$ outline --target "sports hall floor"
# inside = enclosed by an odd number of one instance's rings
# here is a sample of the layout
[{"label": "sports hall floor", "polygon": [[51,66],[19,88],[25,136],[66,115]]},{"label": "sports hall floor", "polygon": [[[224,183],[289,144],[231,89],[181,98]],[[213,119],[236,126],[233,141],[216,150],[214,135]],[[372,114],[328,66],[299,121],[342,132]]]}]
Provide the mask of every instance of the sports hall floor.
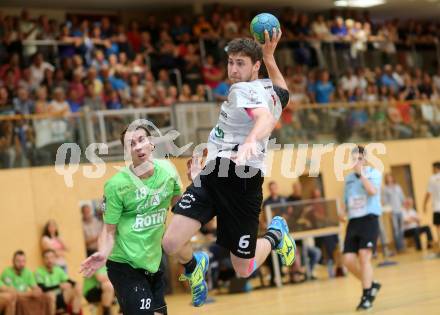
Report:
[{"label": "sports hall floor", "polygon": [[[313,281],[295,285],[286,285],[279,289],[274,288],[262,290],[256,290],[249,293],[214,295],[215,302],[199,308],[189,306],[190,295],[167,296],[169,315],[225,315],[229,314],[260,315],[294,315],[360,314],[354,310],[359,301],[361,292],[359,283],[351,276],[327,280],[322,267],[319,273],[324,280]],[[384,285],[377,298],[373,309],[366,313],[371,314],[403,315],[407,314],[416,315],[440,315],[440,258],[430,258],[425,254],[412,253],[397,257],[392,257],[392,261],[397,261],[398,265],[389,267],[375,268],[376,278]],[[375,265],[380,261],[376,260]]]}]

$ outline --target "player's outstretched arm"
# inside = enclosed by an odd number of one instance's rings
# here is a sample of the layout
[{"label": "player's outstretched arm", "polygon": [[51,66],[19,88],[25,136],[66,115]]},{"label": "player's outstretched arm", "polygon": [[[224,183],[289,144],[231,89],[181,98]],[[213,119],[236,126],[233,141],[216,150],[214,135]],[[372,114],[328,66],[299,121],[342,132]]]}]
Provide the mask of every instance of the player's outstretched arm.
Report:
[{"label": "player's outstretched arm", "polygon": [[112,224],[105,224],[101,233],[99,240],[98,251],[87,258],[81,265],[80,272],[86,277],[90,277],[100,268],[104,265],[113,248],[114,244],[114,240],[116,228],[116,225]]},{"label": "player's outstretched arm", "polygon": [[267,30],[265,30],[265,41],[263,45],[262,43],[263,58],[269,77],[272,81],[273,85],[279,86],[281,88],[288,90],[287,84],[283,76],[276,63],[274,55],[275,50],[278,43],[281,37],[282,33],[280,29],[278,30],[274,28],[272,33],[273,35],[271,40]]}]

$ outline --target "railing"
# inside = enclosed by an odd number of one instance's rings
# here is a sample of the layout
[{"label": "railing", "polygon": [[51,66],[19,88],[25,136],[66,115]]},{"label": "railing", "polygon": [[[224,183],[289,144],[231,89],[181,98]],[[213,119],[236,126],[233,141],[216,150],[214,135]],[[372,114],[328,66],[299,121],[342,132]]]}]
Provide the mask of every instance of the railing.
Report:
[{"label": "railing", "polygon": [[[217,122],[220,108],[218,103],[210,102],[175,103],[172,107],[162,107],[116,110],[90,111],[86,105],[81,112],[64,116],[55,116],[47,114],[29,115],[0,116],[0,167],[4,168],[48,165],[54,163],[58,147],[65,142],[75,142],[83,152],[93,143],[104,143],[109,151],[100,157],[105,160],[123,160],[123,151],[119,140],[121,129],[133,121],[142,118],[146,119],[156,126],[155,135],[164,136],[172,130],[178,131],[169,134],[168,145],[175,145],[169,153],[177,152],[181,155],[190,155],[194,146],[207,141],[209,133]],[[440,101],[422,100],[416,101],[340,103],[303,105],[285,109],[272,135],[281,144],[352,142],[382,141],[403,139],[436,137],[440,135]],[[85,154],[81,154],[83,163],[87,161]],[[188,150],[187,144],[192,144],[192,148]]]},{"label": "railing", "polygon": [[421,100],[417,101],[371,102],[320,104],[298,106],[294,113],[291,109],[285,110],[273,135],[279,143],[319,143],[340,142],[381,141],[415,138],[428,138],[440,136],[440,101]]}]

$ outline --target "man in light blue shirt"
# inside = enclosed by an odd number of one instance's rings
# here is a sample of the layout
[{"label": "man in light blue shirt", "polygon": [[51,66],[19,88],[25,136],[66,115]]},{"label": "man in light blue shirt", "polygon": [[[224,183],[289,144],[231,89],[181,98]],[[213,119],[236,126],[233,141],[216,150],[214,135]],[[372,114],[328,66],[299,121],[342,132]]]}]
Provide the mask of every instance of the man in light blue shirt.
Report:
[{"label": "man in light blue shirt", "polygon": [[381,286],[379,283],[373,281],[373,269],[371,261],[373,253],[375,249],[379,231],[379,217],[382,211],[380,196],[382,175],[378,170],[366,165],[366,153],[363,147],[359,146],[351,153],[355,163],[353,171],[345,179],[344,199],[345,207],[349,221],[347,228],[346,237],[344,243],[344,263],[348,270],[357,278],[361,281],[363,289],[361,301],[356,310],[365,310],[370,309],[375,298]]}]

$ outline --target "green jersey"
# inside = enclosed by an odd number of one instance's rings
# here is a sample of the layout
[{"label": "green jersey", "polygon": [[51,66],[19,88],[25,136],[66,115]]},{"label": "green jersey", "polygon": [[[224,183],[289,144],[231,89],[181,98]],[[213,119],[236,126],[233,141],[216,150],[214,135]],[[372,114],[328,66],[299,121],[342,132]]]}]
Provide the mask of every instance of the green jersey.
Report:
[{"label": "green jersey", "polygon": [[106,183],[104,189],[104,202],[103,207],[105,224],[117,224],[114,247],[109,259],[116,262],[127,263],[134,268],[141,268],[153,273],[157,272],[162,255],[161,241],[164,233],[166,216],[172,198],[181,194],[180,181],[176,169],[168,160],[154,160],[154,174],[146,179],[140,179],[128,168],[123,168]]},{"label": "green jersey", "polygon": [[37,283],[42,285],[45,287],[50,287],[59,286],[60,284],[68,281],[68,276],[64,270],[58,266],[53,267],[51,272],[49,272],[45,266],[40,266],[35,272],[35,278]]},{"label": "green jersey", "polygon": [[20,275],[17,275],[13,267],[8,267],[2,272],[1,278],[5,284],[7,286],[15,288],[18,292],[25,292],[32,288],[36,286],[36,282],[33,273],[27,268],[23,269]]},{"label": "green jersey", "polygon": [[93,276],[89,278],[85,278],[83,285],[83,295],[86,296],[89,291],[94,288],[99,288],[100,286],[100,282],[97,280],[96,275],[106,275],[107,273],[106,267],[104,266],[99,269],[96,272]]}]

